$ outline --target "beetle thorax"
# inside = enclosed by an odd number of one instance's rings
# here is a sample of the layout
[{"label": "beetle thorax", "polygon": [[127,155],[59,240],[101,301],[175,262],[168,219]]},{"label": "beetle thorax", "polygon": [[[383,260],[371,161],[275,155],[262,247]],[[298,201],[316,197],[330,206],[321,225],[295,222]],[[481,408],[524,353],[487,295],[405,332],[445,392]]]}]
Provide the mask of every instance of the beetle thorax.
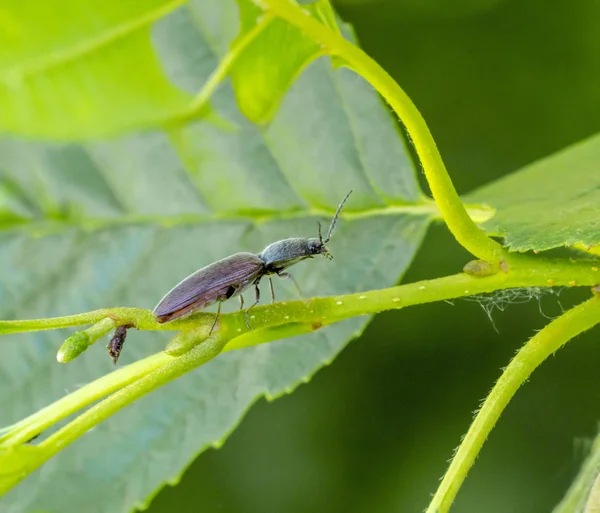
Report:
[{"label": "beetle thorax", "polygon": [[258,256],[264,262],[268,272],[273,273],[277,273],[305,259],[310,258],[317,254],[329,254],[323,243],[318,238],[289,238],[271,244],[264,249]]}]

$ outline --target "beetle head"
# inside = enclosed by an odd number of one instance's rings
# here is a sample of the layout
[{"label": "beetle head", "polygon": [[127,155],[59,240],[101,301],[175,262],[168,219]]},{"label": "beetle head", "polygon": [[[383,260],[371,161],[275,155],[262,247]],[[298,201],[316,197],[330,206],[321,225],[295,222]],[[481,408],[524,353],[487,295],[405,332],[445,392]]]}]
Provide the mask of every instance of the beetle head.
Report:
[{"label": "beetle head", "polygon": [[319,254],[323,255],[329,259],[334,259],[326,246],[321,234],[321,227],[319,222],[319,238],[309,238],[307,244],[308,251],[310,252],[310,255],[319,255]]}]

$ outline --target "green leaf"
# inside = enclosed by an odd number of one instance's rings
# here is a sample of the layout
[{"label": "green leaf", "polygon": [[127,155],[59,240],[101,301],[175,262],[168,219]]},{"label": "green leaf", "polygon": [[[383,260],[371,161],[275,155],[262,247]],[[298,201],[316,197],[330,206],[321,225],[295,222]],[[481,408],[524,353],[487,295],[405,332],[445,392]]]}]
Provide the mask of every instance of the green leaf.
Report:
[{"label": "green leaf", "polygon": [[154,49],[151,37],[152,24],[183,4],[185,0],[142,0],[127,2],[113,0],[94,3],[69,0],[57,2],[28,2],[9,0],[4,2],[0,14],[0,107],[0,131],[29,136],[57,139],[80,139],[111,134],[139,127],[155,127],[190,105],[191,96],[173,85],[167,78]]},{"label": "green leaf", "polygon": [[496,209],[495,215],[482,225],[487,233],[503,237],[508,247],[516,251],[543,251],[562,246],[594,246],[600,244],[600,231],[597,226],[600,215],[600,136],[595,136],[534,163],[511,175],[479,189],[465,198],[465,202],[484,202]]},{"label": "green leaf", "polygon": [[[61,0],[59,12],[53,4],[40,3],[35,10],[25,3],[13,0],[4,6],[0,18],[0,46],[5,49],[0,58],[0,132],[56,140],[81,140],[112,135],[143,128],[154,128],[177,124],[182,119],[205,117],[209,112],[206,106],[196,103],[192,95],[200,92],[208,77],[204,75],[203,82],[184,80],[167,72],[180,65],[179,49],[194,43],[189,32],[181,34],[171,32],[170,24],[188,10],[185,0],[145,0],[136,2],[104,1],[99,6],[70,0]],[[241,111],[253,122],[264,123],[270,121],[289,87],[307,65],[325,51],[298,29],[263,12],[250,0],[239,0],[239,21],[236,15],[235,0],[224,0],[227,7],[217,18],[210,17],[216,0],[210,0],[191,8],[200,15],[194,20],[205,28],[210,49],[222,57],[233,47],[229,72]],[[328,0],[319,0],[304,7],[307,12],[336,30],[335,17]],[[217,42],[221,38],[212,31],[215,27],[229,34],[240,32],[233,42]],[[156,48],[153,39],[162,38],[165,33],[171,33],[172,41],[168,48]],[[177,9],[177,13],[168,20],[165,16]],[[196,78],[193,73],[186,73],[187,78]]]},{"label": "green leaf", "polygon": [[[237,0],[240,7],[240,34],[233,46],[244,45],[230,73],[237,100],[241,110],[254,123],[265,123],[271,120],[285,93],[307,64],[325,52],[323,48],[305,35],[297,28],[282,20],[266,14],[250,0]],[[333,13],[328,0],[319,0],[304,7],[305,11],[327,25],[336,27]]]},{"label": "green leaf", "polygon": [[[389,287],[406,269],[419,246],[434,210],[421,196],[406,149],[393,119],[372,88],[346,69],[335,70],[324,57],[309,65],[284,99],[270,126],[259,129],[239,113],[231,87],[220,88],[213,104],[235,130],[195,122],[172,130],[132,135],[112,141],[60,146],[5,139],[0,142],[0,180],[11,193],[5,206],[20,222],[8,219],[0,235],[0,319],[16,319],[54,316],[118,305],[152,308],[174,283],[205,264],[238,251],[260,251],[267,243],[286,237],[315,235],[317,220],[326,221],[349,188],[355,189],[330,245],[335,260],[315,259],[300,264],[291,270],[307,297]],[[368,319],[356,318],[309,335],[223,354],[202,368],[149,395],[91,430],[0,499],[0,511],[13,512],[41,510],[56,513],[120,513],[145,504],[165,482],[174,483],[200,450],[223,441],[257,397],[275,397],[293,389],[334,358],[350,338],[360,333]],[[56,363],[56,351],[73,330],[8,335],[0,339],[0,425],[9,425],[114,368],[101,340],[68,365]],[[216,68],[219,51],[227,47],[237,28],[229,2],[197,0],[162,20],[154,35],[154,44],[173,83],[194,90]],[[121,360],[122,365],[164,348],[168,333],[130,332]],[[297,297],[291,283],[275,282],[277,299]],[[237,303],[225,303],[224,309],[237,310]]]}]

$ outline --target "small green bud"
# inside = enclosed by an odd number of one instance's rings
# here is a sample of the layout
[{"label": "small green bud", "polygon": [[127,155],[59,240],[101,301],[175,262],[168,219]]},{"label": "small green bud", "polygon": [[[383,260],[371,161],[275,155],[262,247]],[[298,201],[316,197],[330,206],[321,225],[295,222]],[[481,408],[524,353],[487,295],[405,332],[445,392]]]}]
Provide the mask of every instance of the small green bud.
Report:
[{"label": "small green bud", "polygon": [[86,331],[78,331],[67,339],[60,348],[57,354],[57,361],[61,363],[69,362],[78,356],[86,350],[92,342],[90,337]]},{"label": "small green bud", "polygon": [[107,317],[85,330],[76,332],[63,343],[57,354],[57,362],[64,363],[71,361],[82,353],[91,345],[114,328],[116,324],[114,319]]}]

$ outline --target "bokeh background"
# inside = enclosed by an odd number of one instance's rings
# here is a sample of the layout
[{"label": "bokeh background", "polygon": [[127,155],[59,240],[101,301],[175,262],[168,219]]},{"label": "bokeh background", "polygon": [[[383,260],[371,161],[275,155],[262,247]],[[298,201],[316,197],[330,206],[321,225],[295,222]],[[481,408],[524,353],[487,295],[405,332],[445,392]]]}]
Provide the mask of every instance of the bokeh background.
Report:
[{"label": "bokeh background", "polygon": [[[208,451],[197,457],[177,487],[166,487],[152,503],[149,512],[297,513],[304,512],[417,512],[425,508],[475,410],[515,351],[553,316],[585,296],[584,292],[563,290],[526,301],[503,302],[499,296],[494,300],[503,310],[492,311],[492,323],[479,303],[465,300],[422,306],[376,316],[360,339],[352,341],[331,366],[320,370],[310,383],[271,404],[262,399],[255,404],[221,449]],[[504,0],[383,0],[379,1],[341,0],[335,5],[343,18],[354,26],[361,45],[397,79],[424,115],[461,195],[600,130],[600,3],[589,0],[559,2]],[[600,329],[577,338],[542,366],[518,394],[491,435],[459,495],[453,511],[459,512],[546,513],[558,502],[577,471],[600,420]],[[433,226],[404,281],[408,282],[458,272],[468,258],[442,225]]]}]

